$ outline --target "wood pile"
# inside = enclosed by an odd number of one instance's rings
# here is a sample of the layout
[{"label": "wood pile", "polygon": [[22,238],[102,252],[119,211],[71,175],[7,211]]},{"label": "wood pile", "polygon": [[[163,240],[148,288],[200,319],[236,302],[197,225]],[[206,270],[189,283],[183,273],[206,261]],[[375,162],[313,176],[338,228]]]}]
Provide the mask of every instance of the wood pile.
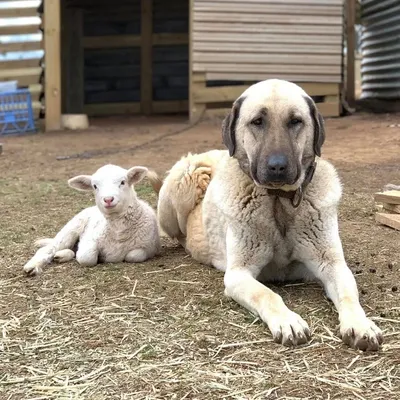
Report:
[{"label": "wood pile", "polygon": [[375,218],[378,223],[385,225],[397,230],[400,230],[400,190],[390,190],[382,192],[377,193],[374,195],[377,211],[375,215]]}]

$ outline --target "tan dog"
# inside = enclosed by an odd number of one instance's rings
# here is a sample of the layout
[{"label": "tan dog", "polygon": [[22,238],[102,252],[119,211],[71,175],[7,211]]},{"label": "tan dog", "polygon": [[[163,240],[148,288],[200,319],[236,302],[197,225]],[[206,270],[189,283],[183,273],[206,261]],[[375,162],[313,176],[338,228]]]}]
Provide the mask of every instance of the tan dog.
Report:
[{"label": "tan dog", "polygon": [[377,351],[383,341],[380,329],[367,317],[360,304],[356,282],[345,261],[338,229],[337,209],[341,194],[341,185],[334,166],[319,158],[324,140],[324,123],[311,98],[298,85],[280,80],[269,80],[252,85],[236,101],[223,126],[223,140],[229,151],[215,151],[185,157],[175,164],[167,176],[159,192],[158,215],[161,227],[171,238],[176,238],[196,260],[224,271],[225,293],[259,317],[268,325],[275,341],[287,345],[305,344],[310,338],[310,331],[306,322],[285,305],[281,297],[260,282],[272,281],[319,280],[323,285],[327,294],[338,310],[341,336],[345,343],[357,349]]}]

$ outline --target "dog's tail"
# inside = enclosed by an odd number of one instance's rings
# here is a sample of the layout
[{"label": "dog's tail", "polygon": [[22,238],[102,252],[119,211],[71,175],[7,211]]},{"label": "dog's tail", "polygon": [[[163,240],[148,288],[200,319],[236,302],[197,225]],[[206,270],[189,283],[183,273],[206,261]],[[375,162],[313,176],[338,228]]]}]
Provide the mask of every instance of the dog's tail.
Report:
[{"label": "dog's tail", "polygon": [[156,193],[158,195],[160,191],[163,184],[163,182],[162,180],[155,171],[151,170],[149,170],[147,174],[147,177],[153,189]]}]

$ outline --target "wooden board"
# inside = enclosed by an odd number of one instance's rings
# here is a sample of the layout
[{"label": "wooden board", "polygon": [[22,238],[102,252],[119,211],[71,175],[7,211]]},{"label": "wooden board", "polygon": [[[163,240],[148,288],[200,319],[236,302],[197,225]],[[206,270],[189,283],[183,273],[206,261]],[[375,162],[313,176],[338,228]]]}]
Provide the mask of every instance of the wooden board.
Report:
[{"label": "wooden board", "polygon": [[61,130],[61,58],[60,35],[60,0],[46,0],[44,3],[44,12],[46,16],[44,33],[45,55],[45,100],[46,104],[45,121],[45,131]]},{"label": "wooden board", "polygon": [[0,47],[2,52],[13,52],[32,51],[39,50],[43,48],[43,42],[41,41],[24,42],[6,43],[1,43],[1,38],[0,41]]},{"label": "wooden board", "polygon": [[[23,7],[25,8],[19,7],[20,8],[14,7],[16,8],[0,8],[0,18],[12,18],[29,17],[38,16],[37,7]],[[10,0],[5,0],[8,1]]]},{"label": "wooden board", "polygon": [[[196,1],[194,9],[195,12],[210,12],[214,13],[221,12],[225,12],[267,14],[275,14],[282,15],[289,14],[293,11],[293,6],[289,4],[271,4],[270,2],[262,1],[254,2],[247,1],[239,3],[227,5],[225,2],[215,1],[200,2]],[[317,5],[311,6],[308,4],[297,4],[294,15],[321,16],[321,17],[332,16],[342,16],[343,11],[341,4],[333,5]]]},{"label": "wooden board", "polygon": [[38,22],[37,24],[27,25],[4,26],[0,26],[0,35],[18,35],[27,34],[38,33],[39,31],[39,27],[40,23]]},{"label": "wooden board", "polygon": [[61,48],[62,66],[62,113],[67,114],[79,114],[83,113],[84,97],[84,50],[82,46],[83,30],[83,14],[82,9],[76,8],[63,8],[62,11],[63,17],[62,17],[64,25],[62,31],[62,44]]},{"label": "wooden board", "polygon": [[194,14],[194,22],[213,22],[217,21],[220,22],[243,23],[263,23],[267,25],[272,24],[282,24],[283,26],[292,25],[305,26],[305,25],[324,26],[342,26],[342,16],[318,16],[298,15],[295,12],[291,13],[275,15],[267,12],[263,13],[254,12],[252,13],[228,12],[229,6],[227,8],[224,12],[204,12],[196,11]]},{"label": "wooden board", "polygon": [[[296,84],[303,83],[312,82],[316,84],[325,83],[332,83],[337,84],[341,82],[340,74],[331,74],[317,75],[312,73],[308,73],[305,71],[301,73],[294,71],[292,73],[288,72],[282,72],[281,70],[272,68],[274,71],[267,71],[255,70],[254,72],[248,71],[241,72],[241,71],[234,72],[234,71],[227,72],[219,71],[207,71],[206,76],[207,80],[217,80],[240,81],[252,82],[266,80],[264,79],[276,78],[289,80],[298,83]],[[252,68],[252,70],[256,68]]]},{"label": "wooden board", "polygon": [[40,66],[40,61],[41,61],[40,57],[35,59],[24,59],[5,61],[0,61],[0,70],[25,69],[34,68]]},{"label": "wooden board", "polygon": [[0,70],[0,81],[10,81],[17,80],[20,87],[28,86],[32,84],[36,84],[39,83],[40,77],[42,72],[42,68],[36,67],[37,68],[4,70]]},{"label": "wooden board", "polygon": [[153,21],[153,13],[152,0],[141,0],[141,110],[144,115],[150,115],[152,111],[152,70],[153,64],[152,59],[153,45],[152,41],[153,27],[152,23]]},{"label": "wooden board", "polygon": [[346,70],[346,98],[348,103],[350,107],[354,107],[355,99],[355,38],[356,40],[355,31],[356,3],[356,0],[346,0],[346,27],[347,49],[347,53],[346,57],[347,61]]},{"label": "wooden board", "polygon": [[400,191],[392,190],[393,191],[380,192],[375,194],[374,197],[375,201],[378,202],[392,204],[400,205]]},{"label": "wooden board", "polygon": [[[276,56],[281,53],[285,54],[312,55],[340,55],[342,51],[342,46],[338,44],[319,45],[315,44],[302,44],[302,45],[290,43],[278,43],[274,44],[258,42],[258,43],[248,42],[240,45],[240,54],[253,53],[262,54],[264,53],[269,55],[273,54]],[[236,52],[238,48],[238,43],[230,41],[197,41],[194,46],[194,51],[200,53],[208,53],[215,52],[224,54],[225,53]]]},{"label": "wooden board", "polygon": [[[84,48],[89,49],[100,48],[98,49],[109,48],[141,47],[142,39],[140,35],[111,35],[109,36],[103,36],[85,37],[83,40],[83,44]],[[154,33],[152,36],[153,45],[179,45],[188,43],[188,34],[184,33]]]},{"label": "wooden board", "polygon": [[[139,102],[130,102],[126,103],[111,103],[89,104],[84,105],[84,111],[87,115],[92,116],[123,115],[126,114],[132,114],[134,115],[141,114],[141,106]],[[188,101],[182,101],[179,100],[175,101],[152,101],[152,112],[155,114],[183,113],[188,111]]]},{"label": "wooden board", "polygon": [[377,222],[390,227],[397,230],[400,230],[400,215],[395,214],[377,213],[375,215],[375,219]]},{"label": "wooden board", "polygon": [[395,213],[400,214],[400,205],[397,205],[384,203],[382,207],[384,209],[388,211],[394,212]]}]

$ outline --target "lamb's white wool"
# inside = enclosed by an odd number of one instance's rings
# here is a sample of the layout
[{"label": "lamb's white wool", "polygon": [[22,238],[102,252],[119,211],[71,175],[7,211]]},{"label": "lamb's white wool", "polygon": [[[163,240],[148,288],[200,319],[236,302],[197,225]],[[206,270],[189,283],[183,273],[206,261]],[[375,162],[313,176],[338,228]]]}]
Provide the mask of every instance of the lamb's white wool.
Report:
[{"label": "lamb's white wool", "polygon": [[106,165],[97,170],[93,175],[79,175],[67,181],[71,187],[81,191],[93,190],[95,197],[96,206],[84,209],[70,220],[53,239],[42,239],[35,242],[39,249],[31,260],[24,267],[25,273],[33,275],[39,273],[44,266],[54,260],[61,262],[69,261],[75,257],[74,250],[77,246],[76,257],[79,264],[86,266],[93,266],[100,262],[142,262],[158,254],[161,248],[158,227],[155,212],[148,204],[137,198],[133,185],[142,180],[148,172],[147,168],[138,166],[127,170],[114,165]]}]

